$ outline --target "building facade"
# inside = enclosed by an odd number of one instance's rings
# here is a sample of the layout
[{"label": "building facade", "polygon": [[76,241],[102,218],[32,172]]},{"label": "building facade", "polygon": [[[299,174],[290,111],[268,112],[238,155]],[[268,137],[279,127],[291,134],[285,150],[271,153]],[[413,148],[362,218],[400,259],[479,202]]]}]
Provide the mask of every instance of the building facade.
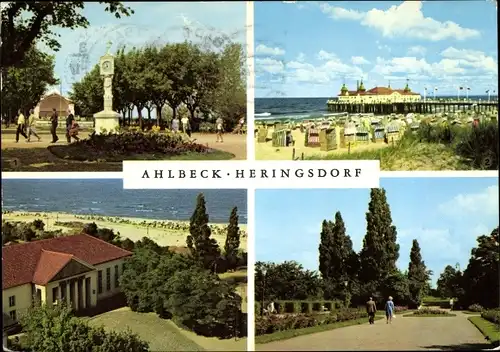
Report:
[{"label": "building facade", "polygon": [[79,311],[98,306],[100,300],[113,296],[120,293],[119,278],[123,272],[125,258],[132,256],[130,252],[89,235],[81,234],[6,246],[2,247],[3,265],[3,290],[2,295],[4,316],[9,316],[12,323],[17,323],[22,315],[37,301],[50,305],[56,305],[63,301],[75,311]]},{"label": "building facade", "polygon": [[54,107],[55,108],[60,118],[64,118],[68,116],[68,110],[75,114],[73,102],[56,91],[53,91],[46,94],[40,101],[37,105],[34,110],[34,114],[38,117],[45,119],[49,119],[53,112]]},{"label": "building facade", "polygon": [[356,90],[351,92],[344,83],[338,97],[338,103],[351,103],[360,104],[365,103],[369,104],[378,103],[388,103],[411,102],[417,102],[421,100],[420,94],[412,92],[407,83],[404,89],[392,89],[390,86],[386,87],[377,87],[367,90],[365,88],[362,79],[360,84],[358,83]]}]

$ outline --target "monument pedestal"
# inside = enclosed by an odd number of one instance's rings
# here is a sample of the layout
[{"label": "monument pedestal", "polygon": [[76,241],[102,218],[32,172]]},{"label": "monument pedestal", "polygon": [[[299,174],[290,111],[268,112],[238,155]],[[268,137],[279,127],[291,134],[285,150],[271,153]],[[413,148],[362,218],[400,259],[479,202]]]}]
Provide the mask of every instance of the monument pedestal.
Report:
[{"label": "monument pedestal", "polygon": [[112,133],[118,133],[120,128],[119,122],[120,114],[112,110],[104,110],[94,114],[95,124],[95,134]]}]

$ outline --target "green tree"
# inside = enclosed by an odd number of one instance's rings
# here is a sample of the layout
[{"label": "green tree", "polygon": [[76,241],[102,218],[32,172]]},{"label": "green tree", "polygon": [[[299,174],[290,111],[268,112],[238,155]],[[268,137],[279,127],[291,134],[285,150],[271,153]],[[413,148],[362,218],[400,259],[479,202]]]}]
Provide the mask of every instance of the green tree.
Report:
[{"label": "green tree", "polygon": [[220,256],[220,250],[217,241],[211,237],[211,230],[209,224],[209,217],[206,210],[206,205],[204,196],[201,192],[197,197],[197,202],[196,207],[190,219],[190,230],[189,228],[190,235],[187,236],[187,245],[191,252],[191,254],[200,265],[206,269],[217,271],[215,266],[217,261]]},{"label": "green tree", "polygon": [[224,249],[226,260],[228,263],[228,269],[235,269],[238,262],[238,252],[240,244],[240,230],[238,224],[238,211],[237,207],[234,207],[231,212],[229,220],[229,224],[227,228],[226,242],[225,243]]},{"label": "green tree", "polygon": [[464,291],[464,295],[458,300],[465,306],[475,303],[479,304],[486,308],[493,308],[499,306],[500,289],[499,288],[500,246],[500,241],[499,230],[497,226],[489,235],[482,235],[477,238],[477,247],[473,248],[471,252],[471,257],[467,267],[464,271],[461,285]]},{"label": "green tree", "polygon": [[[321,280],[316,272],[304,269],[302,265],[294,261],[286,261],[282,263],[271,263],[257,262],[255,265],[255,289],[256,301],[261,301],[264,297],[266,301],[274,299],[285,300],[302,300],[322,297],[323,293],[321,290]],[[266,275],[263,274],[264,268],[266,271]]]},{"label": "green tree", "polygon": [[462,277],[461,271],[457,269],[450,265],[447,265],[444,270],[440,275],[437,281],[437,292],[439,296],[443,298],[458,297],[464,293],[461,290],[460,284]]},{"label": "green tree", "polygon": [[58,82],[54,76],[54,57],[41,52],[34,47],[26,52],[22,63],[16,67],[10,67],[2,69],[2,73],[3,87],[1,96],[2,110],[2,115],[10,121],[17,114],[17,110],[21,109],[26,115],[30,109],[35,107],[46,92],[47,86],[53,85]]},{"label": "green tree", "polygon": [[421,255],[420,247],[418,241],[414,238],[412,245],[410,253],[410,261],[408,269],[408,275],[409,291],[412,302],[417,305],[421,303],[426,287],[430,278],[429,274]]},{"label": "green tree", "polygon": [[166,295],[165,305],[167,310],[172,313],[175,318],[193,330],[201,334],[211,336],[229,337],[233,335],[239,325],[238,318],[241,312],[241,304],[242,300],[240,296],[236,294],[234,285],[228,283],[219,279],[216,275],[195,267],[185,270],[175,272],[163,285],[163,289]]},{"label": "green tree", "polygon": [[[34,47],[35,42],[42,42],[54,51],[60,50],[60,44],[56,38],[61,36],[54,31],[57,28],[65,28],[72,29],[88,27],[89,22],[82,12],[85,6],[85,1],[73,1],[69,2],[51,1],[42,2],[36,1],[16,1],[3,4],[1,14],[2,21],[1,26],[1,51],[2,67],[7,68],[21,64],[27,52]],[[121,1],[99,1],[105,5],[105,11],[111,13],[119,19],[122,15],[128,16],[135,11],[123,5]]]},{"label": "green tree", "polygon": [[320,271],[325,282],[325,293],[329,299],[340,295],[346,297],[349,282],[356,278],[357,266],[357,256],[355,252],[352,248],[352,241],[346,233],[345,225],[340,212],[336,212],[334,222],[323,221],[322,227],[320,249]]},{"label": "green tree", "polygon": [[371,282],[380,283],[388,276],[397,271],[396,262],[399,257],[399,246],[396,241],[397,237],[396,227],[392,225],[392,220],[389,206],[387,202],[386,193],[384,189],[371,189],[369,207],[366,217],[367,221],[367,232],[363,241],[363,246],[360,255],[360,281],[366,283]]},{"label": "green tree", "polygon": [[96,328],[91,327],[72,314],[70,309],[64,306],[49,307],[44,304],[32,307],[21,319],[21,324],[26,335],[28,347],[34,351],[61,352],[59,351],[78,352],[139,352],[148,351],[148,344],[130,331],[118,333],[114,332],[106,333],[102,327]]}]

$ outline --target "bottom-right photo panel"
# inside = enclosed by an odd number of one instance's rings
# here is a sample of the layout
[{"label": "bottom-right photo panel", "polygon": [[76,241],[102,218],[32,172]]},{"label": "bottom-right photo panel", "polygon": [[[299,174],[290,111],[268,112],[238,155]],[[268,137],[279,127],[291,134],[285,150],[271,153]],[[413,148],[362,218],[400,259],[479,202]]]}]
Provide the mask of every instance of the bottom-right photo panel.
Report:
[{"label": "bottom-right photo panel", "polygon": [[489,349],[498,346],[500,313],[499,302],[499,220],[498,178],[382,178],[378,189],[329,189],[257,190],[255,196],[255,349],[268,351],[289,350],[464,350]]}]

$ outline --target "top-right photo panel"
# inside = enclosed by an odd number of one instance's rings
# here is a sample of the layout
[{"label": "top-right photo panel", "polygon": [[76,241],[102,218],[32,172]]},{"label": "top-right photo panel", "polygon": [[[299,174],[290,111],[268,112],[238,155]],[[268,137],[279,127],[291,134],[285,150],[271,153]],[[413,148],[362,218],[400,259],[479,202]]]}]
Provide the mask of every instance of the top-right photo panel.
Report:
[{"label": "top-right photo panel", "polygon": [[255,64],[255,159],[260,160],[380,160],[380,168],[385,171],[478,170],[497,170],[499,158],[498,111],[497,1],[397,1],[304,2],[300,1],[258,2],[254,3]]}]

